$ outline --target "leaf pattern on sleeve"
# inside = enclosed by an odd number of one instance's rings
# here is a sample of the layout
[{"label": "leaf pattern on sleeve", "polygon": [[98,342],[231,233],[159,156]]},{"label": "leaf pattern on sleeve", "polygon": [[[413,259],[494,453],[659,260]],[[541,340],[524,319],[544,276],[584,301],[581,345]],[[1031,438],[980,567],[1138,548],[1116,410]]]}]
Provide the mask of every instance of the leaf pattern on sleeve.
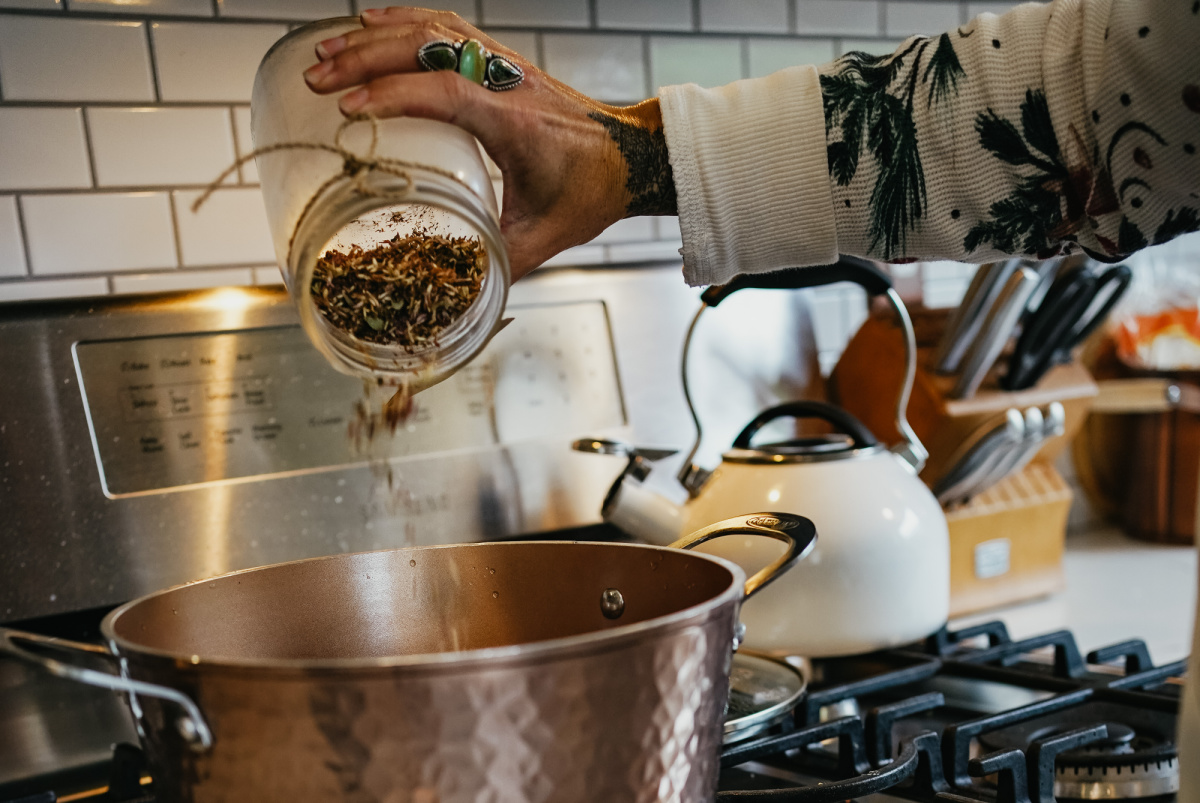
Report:
[{"label": "leaf pattern on sleeve", "polygon": [[[914,115],[918,84],[927,86],[926,107],[945,101],[957,92],[959,80],[966,77],[948,33],[933,39],[918,36],[896,54],[880,57],[854,51],[840,58],[837,71],[820,76],[826,124],[827,156],[831,173],[838,184],[847,187],[857,174],[865,146],[878,171],[870,199],[871,212],[869,230],[872,251],[878,250],[885,259],[905,253],[908,232],[915,228],[927,205],[927,192]],[[932,51],[922,69],[922,59],[932,46]]]}]

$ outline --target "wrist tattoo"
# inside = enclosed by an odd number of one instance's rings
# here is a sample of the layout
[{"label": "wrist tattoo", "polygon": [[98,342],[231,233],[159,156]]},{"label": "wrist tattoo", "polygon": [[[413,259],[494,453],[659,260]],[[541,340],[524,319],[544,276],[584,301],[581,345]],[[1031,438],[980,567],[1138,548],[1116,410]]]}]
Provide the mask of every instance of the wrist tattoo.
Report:
[{"label": "wrist tattoo", "polygon": [[593,111],[587,116],[603,125],[624,159],[627,169],[626,188],[630,196],[626,209],[627,216],[648,215],[677,215],[676,191],[663,128],[649,129],[604,113]]}]

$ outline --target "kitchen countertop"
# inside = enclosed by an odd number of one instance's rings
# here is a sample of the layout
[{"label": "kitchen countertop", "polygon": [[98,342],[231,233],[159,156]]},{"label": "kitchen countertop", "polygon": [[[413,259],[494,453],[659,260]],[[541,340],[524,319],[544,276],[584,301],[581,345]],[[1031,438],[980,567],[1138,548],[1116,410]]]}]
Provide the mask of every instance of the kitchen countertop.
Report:
[{"label": "kitchen countertop", "polygon": [[1117,527],[1103,525],[1068,534],[1064,562],[1066,590],[1050,597],[955,619],[950,623],[952,629],[998,619],[1004,621],[1015,640],[1061,629],[1071,629],[1082,652],[1135,637],[1144,640],[1156,665],[1186,657],[1190,653],[1197,578],[1197,551],[1195,547],[1158,545],[1128,538]]}]

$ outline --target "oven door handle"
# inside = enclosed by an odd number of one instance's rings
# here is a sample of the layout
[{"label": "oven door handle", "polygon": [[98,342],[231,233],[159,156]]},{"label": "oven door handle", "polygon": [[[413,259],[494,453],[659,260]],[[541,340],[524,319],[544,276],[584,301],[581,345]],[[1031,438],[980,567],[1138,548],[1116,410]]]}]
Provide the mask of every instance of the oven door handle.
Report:
[{"label": "oven door handle", "polygon": [[[0,652],[39,667],[55,676],[84,684],[134,695],[142,695],[172,702],[181,708],[182,712],[176,723],[180,735],[193,750],[205,751],[212,747],[214,737],[197,704],[189,697],[179,690],[127,677],[124,661],[104,646],[51,637],[0,627]],[[121,674],[115,674],[68,663],[27,648],[26,643],[40,650],[54,650],[69,654],[84,654],[118,661]]]}]

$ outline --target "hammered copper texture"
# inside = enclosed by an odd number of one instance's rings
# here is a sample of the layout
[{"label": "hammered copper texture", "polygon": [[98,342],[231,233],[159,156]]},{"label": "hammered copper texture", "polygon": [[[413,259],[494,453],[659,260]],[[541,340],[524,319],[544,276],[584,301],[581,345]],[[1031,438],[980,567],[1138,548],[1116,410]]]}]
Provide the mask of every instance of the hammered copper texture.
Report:
[{"label": "hammered copper texture", "polygon": [[342,801],[360,803],[694,803],[714,798],[735,608],[731,605],[708,620],[600,654],[583,654],[541,663],[389,676],[263,678],[244,673],[208,673],[183,680],[174,671],[141,671],[136,663],[132,674],[192,688],[214,731],[216,742],[211,752],[199,756],[183,744],[173,726],[179,710],[155,700],[140,700],[158,799],[202,803]]},{"label": "hammered copper texture", "polygon": [[[164,592],[112,613],[104,625],[133,677],[183,690],[198,704],[214,734],[214,745],[205,753],[192,752],[178,732],[179,707],[142,696],[140,722],[159,800],[201,803],[345,801],[352,803],[689,803],[713,799],[728,677],[742,578],[723,565],[691,552],[628,545],[543,543],[465,545],[342,556],[254,570]],[[600,604],[606,588],[619,588],[627,604],[619,620],[606,619]],[[462,652],[508,646],[520,648],[500,655]]]}]

